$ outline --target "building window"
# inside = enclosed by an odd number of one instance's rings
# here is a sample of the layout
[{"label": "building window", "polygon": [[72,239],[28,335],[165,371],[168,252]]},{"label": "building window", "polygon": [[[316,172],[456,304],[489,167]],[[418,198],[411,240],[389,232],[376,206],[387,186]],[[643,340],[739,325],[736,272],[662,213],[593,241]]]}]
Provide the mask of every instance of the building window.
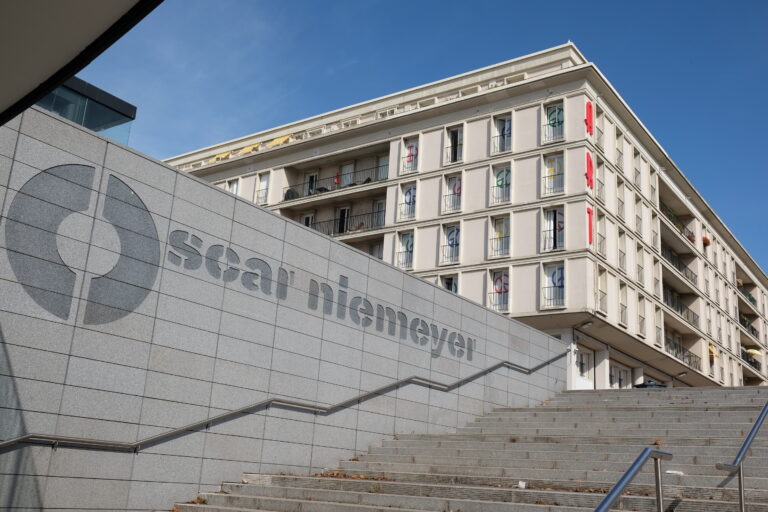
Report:
[{"label": "building window", "polygon": [[602,211],[598,211],[597,216],[596,226],[597,236],[597,250],[598,254],[605,258],[606,256],[606,216]]},{"label": "building window", "polygon": [[598,158],[597,160],[596,197],[601,203],[605,204],[605,165],[602,159]]},{"label": "building window", "polygon": [[418,137],[404,138],[403,147],[404,155],[402,159],[401,174],[409,174],[418,171],[419,141]]},{"label": "building window", "polygon": [[458,275],[449,275],[447,276],[443,276],[440,278],[441,282],[441,286],[447,290],[454,293],[458,293]]},{"label": "building window", "polygon": [[348,232],[350,228],[350,219],[351,207],[347,206],[342,207],[337,207],[336,209],[334,223],[334,234],[342,234]]},{"label": "building window", "polygon": [[377,165],[374,178],[377,182],[388,178],[389,174],[389,154],[377,156]]},{"label": "building window", "polygon": [[542,132],[542,142],[543,144],[559,141],[564,139],[564,112],[562,102],[545,106],[545,118],[546,120]]},{"label": "building window", "polygon": [[605,118],[603,110],[598,106],[595,107],[596,113],[596,129],[597,133],[596,142],[597,146],[602,150],[604,150],[604,130]]},{"label": "building window", "polygon": [[543,222],[544,228],[542,231],[542,251],[550,251],[564,249],[564,209],[561,205],[560,207],[551,208],[543,210],[544,216]]},{"label": "building window", "polygon": [[633,158],[634,166],[634,183],[637,188],[642,191],[642,181],[641,162],[640,153],[635,149]]},{"label": "building window", "polygon": [[409,220],[415,218],[416,206],[416,184],[414,183],[403,185],[401,189],[402,200],[399,205],[399,220]]},{"label": "building window", "polygon": [[556,262],[554,263],[543,264],[542,308],[556,308],[565,306],[564,281],[564,262]]},{"label": "building window", "polygon": [[642,295],[638,295],[638,334],[643,337],[647,336],[646,335],[646,300]]},{"label": "building window", "polygon": [[489,299],[488,306],[495,311],[509,311],[509,277],[508,272],[505,268],[501,270],[495,270],[491,271],[491,286],[492,290],[489,294]]},{"label": "building window", "polygon": [[625,217],[625,188],[624,181],[617,177],[617,216],[624,221]]},{"label": "building window", "polygon": [[620,229],[618,233],[618,265],[621,271],[626,272],[626,235],[624,231]]},{"label": "building window", "polygon": [[377,199],[373,201],[372,208],[371,228],[376,228],[383,227],[385,224],[386,203],[385,199]]},{"label": "building window", "polygon": [[462,179],[461,175],[446,176],[445,185],[445,189],[447,193],[444,196],[443,209],[443,213],[450,213],[462,210],[461,209],[462,189]]},{"label": "building window", "polygon": [[457,225],[444,226],[443,233],[445,243],[441,246],[441,254],[440,263],[442,264],[459,263],[460,237],[460,226]]},{"label": "building window", "polygon": [[448,128],[446,131],[446,140],[447,142],[445,152],[445,163],[448,164],[459,162],[463,160],[463,127],[460,126]]},{"label": "building window", "polygon": [[239,180],[237,177],[236,179],[228,180],[226,182],[226,190],[231,193],[237,195],[238,192]]},{"label": "building window", "polygon": [[627,301],[628,291],[626,283],[620,281],[619,288],[619,323],[626,327],[627,323]]},{"label": "building window", "polygon": [[490,193],[491,205],[506,203],[510,201],[511,195],[511,170],[509,165],[506,165],[493,168],[493,180]]},{"label": "building window", "polygon": [[639,196],[636,196],[635,205],[635,213],[636,215],[635,226],[637,234],[642,238],[643,228],[643,209],[641,200]]},{"label": "building window", "polygon": [[383,258],[383,242],[375,242],[370,244],[368,253],[372,256],[380,260],[384,259]]},{"label": "building window", "polygon": [[399,234],[399,250],[397,253],[397,267],[405,269],[409,269],[413,268],[413,260],[414,238],[413,232],[407,232]]},{"label": "building window", "polygon": [[544,158],[544,171],[542,179],[542,195],[547,196],[564,192],[564,178],[563,153],[549,155]]},{"label": "building window", "polygon": [[313,213],[310,213],[306,214],[302,214],[300,217],[300,223],[307,227],[314,228],[314,215]]},{"label": "building window", "polygon": [[606,269],[602,267],[598,267],[597,297],[597,310],[603,314],[607,314],[607,273]]},{"label": "building window", "polygon": [[492,140],[492,153],[495,154],[511,151],[512,147],[511,131],[512,121],[511,116],[507,115],[503,116],[494,117],[494,134]]},{"label": "building window", "polygon": [[268,200],[270,173],[263,173],[258,175],[257,204],[267,204]]},{"label": "building window", "polygon": [[508,256],[510,252],[510,222],[508,216],[503,216],[501,217],[495,217],[491,219],[492,229],[493,230],[490,241],[490,253],[491,257],[497,257]]},{"label": "building window", "polygon": [[644,285],[644,252],[640,243],[638,243],[636,247],[636,279],[642,288]]},{"label": "building window", "polygon": [[623,151],[624,147],[624,139],[623,135],[620,130],[616,129],[616,146],[615,150],[616,156],[616,165],[620,171],[624,169],[624,155]]}]

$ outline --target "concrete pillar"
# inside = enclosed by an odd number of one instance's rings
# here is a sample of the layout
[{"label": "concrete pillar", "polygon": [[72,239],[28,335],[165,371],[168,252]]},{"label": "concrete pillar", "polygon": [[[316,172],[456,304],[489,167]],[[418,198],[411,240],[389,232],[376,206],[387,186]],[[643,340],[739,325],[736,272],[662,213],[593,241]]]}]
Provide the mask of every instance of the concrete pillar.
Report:
[{"label": "concrete pillar", "polygon": [[633,384],[635,385],[639,385],[644,383],[644,371],[642,367],[636,367],[632,369],[632,374]]},{"label": "concrete pillar", "polygon": [[569,347],[566,364],[566,389],[570,390],[575,388],[574,384],[576,379],[578,376],[578,369],[575,358],[577,350],[577,346],[573,332],[571,329],[566,329],[561,332],[561,340],[569,345]]},{"label": "concrete pillar", "polygon": [[610,388],[609,373],[609,352],[607,348],[603,350],[595,351],[595,379],[596,389],[606,389]]}]

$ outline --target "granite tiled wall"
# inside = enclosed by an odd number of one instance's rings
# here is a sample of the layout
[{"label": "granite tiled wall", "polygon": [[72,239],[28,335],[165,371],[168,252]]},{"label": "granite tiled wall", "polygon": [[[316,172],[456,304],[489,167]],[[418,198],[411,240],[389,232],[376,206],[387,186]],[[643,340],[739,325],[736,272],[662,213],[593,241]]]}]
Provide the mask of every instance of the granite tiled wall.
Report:
[{"label": "granite tiled wall", "polygon": [[[409,275],[360,252],[40,110],[32,109],[0,129],[0,437],[4,441],[34,433],[131,443],[273,397],[328,407],[415,375],[449,384],[506,360],[529,368],[565,353],[564,343]],[[0,450],[0,506],[5,510],[56,509],[164,509],[247,472],[310,472],[328,467],[396,433],[447,432],[494,407],[533,405],[565,387],[565,358],[560,358],[531,375],[502,368],[447,392],[409,384],[327,415],[274,407],[186,433],[131,453],[20,443]]]}]

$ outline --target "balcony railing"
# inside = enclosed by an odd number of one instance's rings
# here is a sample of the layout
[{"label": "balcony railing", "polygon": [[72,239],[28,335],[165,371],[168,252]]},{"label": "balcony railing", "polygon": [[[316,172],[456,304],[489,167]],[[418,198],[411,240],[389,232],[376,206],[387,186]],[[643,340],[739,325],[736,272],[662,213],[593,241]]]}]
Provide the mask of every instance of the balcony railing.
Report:
[{"label": "balcony railing", "polygon": [[597,178],[596,183],[596,196],[597,198],[600,202],[605,203],[605,185],[603,181]]},{"label": "balcony railing", "polygon": [[697,286],[697,274],[689,269],[680,259],[679,255],[666,245],[662,244],[661,251],[662,257],[675,267],[688,281]]},{"label": "balcony railing", "polygon": [[411,269],[413,266],[413,251],[401,251],[396,253],[396,263],[399,268],[407,269]]},{"label": "balcony railing", "polygon": [[744,287],[742,286],[737,286],[738,291],[756,308],[757,308],[757,301],[753,295]]},{"label": "balcony railing", "polygon": [[257,204],[266,204],[268,201],[268,189],[259,189],[257,192],[256,196],[256,200]]},{"label": "balcony railing", "polygon": [[597,136],[596,141],[597,145],[600,149],[604,149],[604,134],[603,129],[598,126],[597,129]]},{"label": "balcony railing", "polygon": [[624,157],[622,149],[616,148],[616,165],[619,170],[623,170],[624,168]]},{"label": "balcony railing", "polygon": [[742,347],[741,354],[741,359],[748,363],[751,366],[759,372],[763,371],[762,370],[762,366],[760,362],[756,358],[750,354],[744,349]]},{"label": "balcony railing", "polygon": [[620,304],[619,309],[619,322],[624,325],[628,324],[627,323],[627,316],[628,318],[627,312],[628,310],[626,305],[624,304]]},{"label": "balcony railing", "polygon": [[663,302],[685,319],[691,324],[697,328],[699,327],[699,315],[686,306],[682,304],[677,296],[666,288],[663,291]]},{"label": "balcony railing", "polygon": [[564,305],[564,286],[549,286],[542,288],[542,304],[544,308],[560,307]]},{"label": "balcony railing", "polygon": [[490,238],[490,253],[491,257],[496,257],[505,256],[509,255],[510,249],[510,236],[503,236],[501,237],[494,237]]},{"label": "balcony railing", "polygon": [[508,184],[506,185],[495,185],[491,187],[490,192],[490,200],[491,204],[497,204],[506,203],[510,201],[511,193],[511,188]]},{"label": "balcony railing", "polygon": [[564,175],[562,171],[556,173],[543,176],[542,181],[542,195],[549,195],[561,193],[564,191]]},{"label": "balcony railing", "polygon": [[550,229],[542,231],[542,251],[550,251],[559,250],[564,248],[564,231],[554,231]]},{"label": "balcony railing", "polygon": [[492,153],[495,154],[511,151],[512,147],[512,143],[511,134],[503,134],[492,137]]},{"label": "balcony railing", "polygon": [[665,348],[666,352],[687,364],[689,366],[701,372],[701,358],[682,346],[682,344],[669,337],[665,339]]},{"label": "balcony railing", "polygon": [[743,315],[739,314],[739,322],[741,326],[757,340],[760,340],[758,329],[754,328],[748,318]]},{"label": "balcony railing", "polygon": [[460,193],[452,193],[444,195],[444,199],[443,212],[447,213],[459,211],[461,208],[461,198],[462,198]]},{"label": "balcony railing", "polygon": [[458,263],[459,259],[459,247],[458,243],[453,245],[441,245],[441,258],[440,262],[444,264],[451,263]]},{"label": "balcony railing", "polygon": [[598,310],[604,313],[607,313],[607,294],[605,291],[599,290],[598,293]]},{"label": "balcony railing", "polygon": [[509,310],[509,292],[495,292],[495,291],[488,294],[488,307],[495,311],[501,312],[505,312]]},{"label": "balcony railing", "polygon": [[311,227],[323,234],[327,235],[336,236],[345,234],[358,233],[380,228],[385,226],[385,210],[379,210],[377,211],[345,217],[337,217],[331,220],[312,223]]},{"label": "balcony railing", "polygon": [[564,139],[564,124],[561,120],[560,122],[555,122],[544,124],[542,130],[542,143],[549,143],[559,141]]},{"label": "balcony railing", "polygon": [[660,204],[660,208],[662,212],[673,224],[678,231],[693,244],[695,241],[695,234],[683,224],[683,223],[672,211],[668,206],[661,202]]},{"label": "balcony railing", "polygon": [[408,174],[412,173],[417,172],[418,168],[418,154],[413,154],[402,157],[402,161],[401,170],[400,174]]},{"label": "balcony railing", "polygon": [[454,163],[459,162],[463,160],[463,143],[459,143],[455,144],[451,144],[445,148],[445,163]]},{"label": "balcony railing", "polygon": [[408,203],[399,203],[399,214],[398,216],[399,220],[407,220],[415,218],[416,205],[415,201]]},{"label": "balcony railing", "polygon": [[597,238],[597,253],[604,257],[606,256],[606,239],[605,235],[598,233]]},{"label": "balcony railing", "polygon": [[620,269],[624,271],[626,271],[626,255],[625,251],[619,249],[618,254],[618,264]]},{"label": "balcony railing", "polygon": [[286,187],[283,189],[284,200],[290,200],[323,193],[354,186],[385,180],[388,176],[388,164],[367,169],[346,173],[340,174],[330,177],[317,179],[306,181],[297,185]]}]

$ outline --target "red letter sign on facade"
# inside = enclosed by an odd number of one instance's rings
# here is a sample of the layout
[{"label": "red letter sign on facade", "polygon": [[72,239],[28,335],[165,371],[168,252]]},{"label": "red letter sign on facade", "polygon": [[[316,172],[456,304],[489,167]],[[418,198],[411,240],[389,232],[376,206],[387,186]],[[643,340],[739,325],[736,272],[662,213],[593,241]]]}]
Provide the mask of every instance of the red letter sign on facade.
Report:
[{"label": "red letter sign on facade", "polygon": [[586,115],[585,119],[586,131],[591,135],[593,135],[594,126],[593,121],[593,113],[592,104],[590,101],[586,101]]},{"label": "red letter sign on facade", "polygon": [[591,189],[595,188],[594,187],[594,172],[593,161],[591,153],[587,151],[586,156],[586,172],[585,174],[587,186]]},{"label": "red letter sign on facade", "polygon": [[593,209],[589,207],[587,207],[588,225],[588,238],[589,244],[593,244]]}]

